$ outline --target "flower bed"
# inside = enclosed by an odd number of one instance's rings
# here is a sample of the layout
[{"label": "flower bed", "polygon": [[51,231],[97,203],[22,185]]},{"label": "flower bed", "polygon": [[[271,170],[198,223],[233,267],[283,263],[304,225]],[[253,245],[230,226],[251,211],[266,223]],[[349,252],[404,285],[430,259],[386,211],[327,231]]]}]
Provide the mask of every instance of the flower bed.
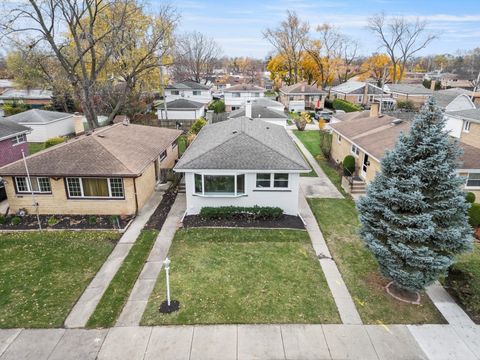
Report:
[{"label": "flower bed", "polygon": [[229,219],[211,219],[203,218],[199,215],[189,215],[184,217],[183,224],[184,228],[213,227],[222,227],[245,228],[263,228],[304,229],[304,225],[302,221],[298,216],[286,215],[282,215],[275,219],[253,219],[247,216],[243,216],[240,214]]}]

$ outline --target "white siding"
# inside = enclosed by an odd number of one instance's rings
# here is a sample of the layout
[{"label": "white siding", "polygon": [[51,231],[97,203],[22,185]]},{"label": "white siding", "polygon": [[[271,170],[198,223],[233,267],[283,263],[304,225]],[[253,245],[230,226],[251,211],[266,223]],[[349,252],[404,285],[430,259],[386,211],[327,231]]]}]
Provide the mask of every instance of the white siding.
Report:
[{"label": "white siding", "polygon": [[193,95],[193,90],[179,90],[179,94],[177,95],[172,95],[171,91],[175,91],[176,90],[166,89],[165,92],[165,96],[167,100],[168,101],[172,101],[178,99],[187,99],[205,104],[207,104],[212,101],[213,98],[211,93],[210,90],[197,90],[200,91],[200,95]]},{"label": "white siding", "polygon": [[68,118],[44,124],[21,124],[31,128],[32,132],[28,136],[28,142],[44,142],[49,139],[55,137],[59,136],[63,136],[74,133],[74,124],[73,117],[68,117]]},{"label": "white siding", "polygon": [[[167,109],[168,119],[171,120],[193,120],[197,119],[201,116],[204,116],[204,107],[199,108],[201,109],[195,110],[169,110],[168,107],[168,103],[167,105]],[[162,119],[162,114],[164,119],[165,118],[164,114],[165,112],[162,106],[157,112],[157,115],[158,119]]]},{"label": "white siding", "polygon": [[[264,97],[264,93],[262,92],[234,92],[236,93],[225,92],[224,95],[225,105],[228,106],[240,106],[245,105],[246,101],[248,100],[252,100]],[[240,94],[239,98],[232,96],[235,94]]]},{"label": "white siding", "polygon": [[450,135],[454,137],[459,139],[461,136],[462,131],[463,127],[463,120],[453,117],[446,115],[446,122],[445,129],[450,132]]},{"label": "white siding", "polygon": [[474,109],[475,107],[474,105],[467,96],[461,95],[457,97],[454,100],[446,106],[445,111],[457,111],[470,109]]},{"label": "white siding", "polygon": [[[203,207],[238,206],[248,207],[259,206],[279,207],[283,209],[285,214],[292,215],[298,215],[298,209],[299,173],[289,173],[289,190],[263,190],[259,191],[255,190],[256,184],[256,173],[245,173],[245,196],[235,197],[210,197],[194,195],[194,173],[190,172],[185,174],[186,195],[187,203],[187,214],[198,214]],[[224,171],[220,172],[204,171],[204,173],[213,174],[211,173],[226,174],[235,174],[235,172]],[[202,173],[201,170],[196,173]],[[242,172],[237,173],[242,175]]]}]

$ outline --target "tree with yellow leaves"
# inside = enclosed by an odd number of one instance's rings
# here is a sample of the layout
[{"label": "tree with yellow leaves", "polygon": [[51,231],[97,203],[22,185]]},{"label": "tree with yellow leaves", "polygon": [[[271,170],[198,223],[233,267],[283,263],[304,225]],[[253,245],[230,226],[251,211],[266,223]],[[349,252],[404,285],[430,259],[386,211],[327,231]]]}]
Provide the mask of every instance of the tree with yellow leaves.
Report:
[{"label": "tree with yellow leaves", "polygon": [[[361,73],[358,79],[364,81],[370,78],[375,80],[378,86],[381,86],[382,80],[393,82],[394,78],[393,73],[393,66],[391,61],[388,55],[384,54],[374,54],[366,59],[361,66]],[[397,65],[395,79],[400,79],[401,68]],[[387,78],[383,79],[384,75]]]}]

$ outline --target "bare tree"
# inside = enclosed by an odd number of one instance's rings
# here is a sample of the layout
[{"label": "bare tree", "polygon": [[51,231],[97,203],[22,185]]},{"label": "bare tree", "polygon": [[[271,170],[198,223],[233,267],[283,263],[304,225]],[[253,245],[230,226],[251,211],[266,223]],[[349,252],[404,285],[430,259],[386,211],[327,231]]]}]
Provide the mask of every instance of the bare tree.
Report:
[{"label": "bare tree", "polygon": [[176,79],[191,80],[200,83],[204,77],[212,73],[213,72],[213,68],[221,54],[221,49],[217,43],[212,39],[199,32],[194,32],[188,33],[178,38],[175,51],[175,58],[173,66],[174,75]]},{"label": "bare tree", "polygon": [[352,67],[357,59],[359,46],[357,41],[346,36],[342,36],[340,43],[338,52],[342,60],[342,65],[339,69],[338,74],[338,78],[340,82],[345,82],[354,76],[358,75],[358,72],[353,72]]},{"label": "bare tree", "polygon": [[[31,47],[47,45],[57,59],[79,99],[90,128],[98,127],[97,114],[95,103],[95,92],[100,79],[108,75],[114,78],[121,76],[128,83],[144,71],[151,69],[158,61],[156,56],[160,46],[165,46],[165,37],[172,29],[175,19],[171,12],[163,12],[169,17],[152,20],[152,27],[142,28],[148,36],[148,40],[139,41],[138,32],[134,38],[129,30],[138,25],[141,8],[135,0],[27,0],[6,11],[6,15],[0,22],[1,35],[5,38],[19,40],[28,43]],[[118,67],[114,66],[112,60],[128,59],[130,70],[120,69],[117,74]],[[142,47],[142,55],[133,51]],[[137,55],[133,60],[128,53]]]},{"label": "bare tree", "polygon": [[[434,34],[427,32],[427,22],[423,21],[418,18],[414,21],[409,21],[404,17],[395,17],[387,19],[383,12],[370,18],[368,27],[380,40],[380,48],[384,49],[390,57],[393,67],[393,83],[401,81],[408,61],[419,51],[427,47],[430,42],[438,37]],[[399,67],[399,74],[397,77],[397,70]]]},{"label": "bare tree", "polygon": [[263,33],[264,37],[274,46],[278,53],[284,56],[287,61],[289,71],[290,79],[293,79],[293,83],[298,83],[299,65],[301,59],[301,55],[304,45],[308,38],[309,24],[305,22],[302,22],[296,13],[292,11],[287,11],[287,18],[280,23],[280,26],[274,29],[266,29]]}]

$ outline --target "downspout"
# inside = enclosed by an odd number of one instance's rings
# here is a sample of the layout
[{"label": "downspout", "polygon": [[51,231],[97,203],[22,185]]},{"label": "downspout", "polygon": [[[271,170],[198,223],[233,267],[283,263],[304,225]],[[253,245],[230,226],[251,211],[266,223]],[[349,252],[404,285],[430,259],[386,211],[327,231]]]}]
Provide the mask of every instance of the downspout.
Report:
[{"label": "downspout", "polygon": [[139,209],[138,200],[137,192],[136,181],[136,177],[134,177],[133,180],[134,189],[135,201],[135,216],[139,215],[138,214],[138,207]]}]

